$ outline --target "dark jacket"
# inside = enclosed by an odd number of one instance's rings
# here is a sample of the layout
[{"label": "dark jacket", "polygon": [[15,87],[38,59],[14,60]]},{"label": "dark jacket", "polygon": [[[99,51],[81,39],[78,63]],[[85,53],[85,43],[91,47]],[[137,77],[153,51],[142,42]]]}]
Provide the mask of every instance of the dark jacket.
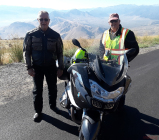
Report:
[{"label": "dark jacket", "polygon": [[56,59],[58,60],[59,68],[62,69],[64,68],[63,61],[63,44],[60,35],[56,32],[49,28],[44,32],[38,27],[28,32],[25,37],[23,45],[23,54],[27,69],[33,68],[32,67],[32,65],[43,66],[50,66],[55,65],[56,61]]},{"label": "dark jacket", "polygon": [[[134,34],[130,29],[125,39],[125,44],[124,42],[125,48],[126,49],[135,48],[136,50],[136,52],[132,55],[127,55],[128,61],[129,62],[133,60],[137,55],[139,52],[139,47]],[[105,47],[102,43],[103,34],[100,41],[99,51],[101,59],[102,58],[105,52]],[[116,32],[116,36],[120,36],[121,34],[121,30],[122,26],[120,24],[118,31]]]}]

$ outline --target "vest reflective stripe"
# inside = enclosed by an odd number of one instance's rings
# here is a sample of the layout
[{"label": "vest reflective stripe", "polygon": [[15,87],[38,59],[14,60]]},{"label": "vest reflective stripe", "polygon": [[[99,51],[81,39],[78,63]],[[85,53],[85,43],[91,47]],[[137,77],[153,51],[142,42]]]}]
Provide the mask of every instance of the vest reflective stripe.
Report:
[{"label": "vest reflective stripe", "polygon": [[[119,42],[119,49],[125,49],[124,42],[125,41],[125,33],[126,33],[126,29],[122,28],[122,34]],[[124,59],[124,56],[119,56],[120,58],[119,59],[118,62],[120,65],[122,61]],[[124,54],[124,51],[122,51],[122,54]],[[118,51],[119,52],[119,51]],[[119,53],[118,53],[119,54]],[[113,55],[113,54],[112,54]]]},{"label": "vest reflective stripe", "polygon": [[124,50],[116,51],[111,51],[112,56],[113,55],[117,55],[117,54],[121,55],[124,54],[125,50],[124,48]]},{"label": "vest reflective stripe", "polygon": [[[106,53],[108,49],[111,53],[111,58],[114,59],[112,58],[117,58],[118,56],[119,55],[121,55],[125,53],[125,51],[124,42],[127,34],[129,30],[127,29],[122,28],[121,31],[121,35],[116,37],[114,40],[112,40],[110,39],[109,30],[107,30],[104,32],[102,42],[105,47],[105,51]],[[119,61],[119,65],[121,61],[122,63],[123,57],[124,56],[119,56],[120,58]],[[104,59],[107,60],[108,60],[108,58],[104,53]]]},{"label": "vest reflective stripe", "polygon": [[106,37],[108,30],[106,30],[103,35],[102,43],[105,47],[106,45],[106,40],[108,40],[103,38],[107,38]]},{"label": "vest reflective stripe", "polygon": [[123,36],[122,38],[123,34],[123,30],[124,30],[122,27],[121,35],[119,41],[119,49],[124,49],[122,48],[123,42],[122,43]]},{"label": "vest reflective stripe", "polygon": [[119,49],[124,49],[124,43],[126,35],[126,34],[128,31],[128,29],[123,29],[122,27],[122,35],[120,37],[119,45]]}]

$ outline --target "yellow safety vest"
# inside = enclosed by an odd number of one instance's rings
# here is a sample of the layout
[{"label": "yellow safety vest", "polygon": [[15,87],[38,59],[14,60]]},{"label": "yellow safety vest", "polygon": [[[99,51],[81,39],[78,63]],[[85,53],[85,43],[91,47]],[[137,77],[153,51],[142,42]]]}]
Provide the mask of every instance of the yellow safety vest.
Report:
[{"label": "yellow safety vest", "polygon": [[[117,59],[118,56],[124,54],[125,50],[124,44],[126,36],[129,31],[128,29],[121,28],[121,35],[117,36],[112,40],[110,39],[109,30],[106,30],[103,35],[102,43],[105,47],[105,53],[103,57],[103,59],[107,61],[108,60]],[[118,58],[118,62],[120,65],[121,60],[122,62],[123,56],[120,56],[119,60]],[[108,57],[106,53],[108,52],[108,50],[110,54]]]}]

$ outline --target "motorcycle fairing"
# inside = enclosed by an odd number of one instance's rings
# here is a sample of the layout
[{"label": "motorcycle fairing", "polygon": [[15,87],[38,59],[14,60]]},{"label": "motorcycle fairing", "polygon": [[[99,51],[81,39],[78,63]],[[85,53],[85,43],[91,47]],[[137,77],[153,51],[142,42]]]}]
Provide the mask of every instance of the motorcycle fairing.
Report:
[{"label": "motorcycle fairing", "polygon": [[68,94],[67,90],[69,90],[68,86],[67,86],[65,91],[63,93],[61,98],[60,99],[60,105],[64,108],[65,108],[69,109],[70,107],[70,99],[68,98]]},{"label": "motorcycle fairing", "polygon": [[118,83],[114,85],[110,86],[102,80],[99,80],[94,73],[95,72],[91,69],[89,70],[90,74],[88,76],[89,79],[97,82],[101,87],[109,92],[116,90],[118,87],[121,87],[125,85],[125,78],[124,78]]},{"label": "motorcycle fairing", "polygon": [[110,60],[106,61],[102,59],[100,59],[98,55],[90,54],[89,55],[89,65],[95,74],[99,81],[102,81],[110,87],[111,86],[113,86],[118,83],[123,79],[125,74],[127,73],[128,67],[128,61],[126,55],[127,54],[119,55],[120,61],[120,63],[119,63],[117,58],[117,60],[113,59],[115,60]]},{"label": "motorcycle fairing", "polygon": [[78,79],[74,79],[72,75],[71,78],[72,76],[71,80],[75,82],[71,82],[72,94],[73,97],[77,105],[81,108],[89,108],[90,107],[86,97],[86,95],[88,95],[87,91],[85,90],[77,80]]},{"label": "motorcycle fairing", "polygon": [[72,104],[77,108],[80,108],[76,103],[72,94],[72,89],[71,82],[68,82],[71,84],[67,85],[70,87],[67,88],[67,92],[71,103]]},{"label": "motorcycle fairing", "polygon": [[101,61],[100,60],[97,56],[96,59],[94,61],[94,68],[93,68],[97,76],[98,77],[110,86],[114,85],[116,82],[118,76],[120,72],[120,68],[121,68],[120,66],[112,67],[112,66],[105,63]]},{"label": "motorcycle fairing", "polygon": [[[90,101],[88,100],[87,99],[88,92],[87,91],[91,92],[89,91],[90,87],[88,79],[87,70],[87,65],[85,64],[74,64],[68,69],[68,72],[72,73],[71,74],[71,81],[72,95],[77,105],[81,108],[90,108]],[[82,81],[78,80],[81,79]],[[80,74],[80,78],[79,76]]]},{"label": "motorcycle fairing", "polygon": [[83,83],[84,87],[88,93],[90,95],[91,95],[89,82],[88,75],[88,71],[87,70],[88,64],[84,63],[76,63],[72,65],[68,68],[67,72],[68,70],[68,73],[72,73],[72,70],[74,70],[78,72],[81,76]]}]

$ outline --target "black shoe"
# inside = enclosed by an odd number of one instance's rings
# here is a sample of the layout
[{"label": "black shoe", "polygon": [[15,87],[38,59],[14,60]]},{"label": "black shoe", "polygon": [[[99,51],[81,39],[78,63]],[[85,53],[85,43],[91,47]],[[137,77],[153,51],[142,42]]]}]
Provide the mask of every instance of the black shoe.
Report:
[{"label": "black shoe", "polygon": [[59,108],[55,107],[54,108],[50,108],[57,114],[61,114],[61,110],[60,112]]},{"label": "black shoe", "polygon": [[34,122],[41,122],[42,118],[42,114],[40,113],[35,113],[33,117]]}]

